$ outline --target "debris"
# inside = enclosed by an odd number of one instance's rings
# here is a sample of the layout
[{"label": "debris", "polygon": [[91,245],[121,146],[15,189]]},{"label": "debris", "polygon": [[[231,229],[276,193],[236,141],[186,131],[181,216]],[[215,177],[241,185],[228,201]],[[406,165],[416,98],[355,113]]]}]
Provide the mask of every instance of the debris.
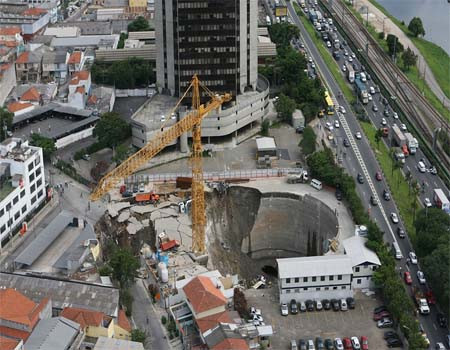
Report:
[{"label": "debris", "polygon": [[108,204],[107,209],[108,212],[111,217],[115,217],[120,214],[118,213],[122,210],[130,207],[130,203],[128,202],[119,202],[115,203],[112,203]]},{"label": "debris", "polygon": [[117,219],[118,222],[121,223],[127,221],[130,217],[130,210],[126,210],[126,211],[121,212]]}]

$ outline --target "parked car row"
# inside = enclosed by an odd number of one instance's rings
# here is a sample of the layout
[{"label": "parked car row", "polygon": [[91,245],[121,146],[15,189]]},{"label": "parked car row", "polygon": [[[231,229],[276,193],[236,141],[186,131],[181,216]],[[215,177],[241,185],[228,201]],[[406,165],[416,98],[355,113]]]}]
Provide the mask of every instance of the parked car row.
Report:
[{"label": "parked car row", "polygon": [[303,312],[310,311],[308,312],[317,311],[328,310],[332,309],[335,311],[346,311],[349,309],[355,309],[355,302],[354,298],[350,297],[345,299],[332,299],[330,300],[326,299],[320,300],[309,300],[298,302],[294,299],[291,300],[288,308],[288,304],[282,303],[280,307],[281,315],[286,316],[290,313],[292,314],[296,314],[299,312]]},{"label": "parked car row", "polygon": [[342,338],[329,339],[331,338],[324,339],[320,337],[316,337],[315,340],[311,339],[300,339],[298,343],[298,348],[296,340],[291,340],[291,350],[356,350],[369,350],[368,342],[368,338],[366,336],[362,336],[359,338],[355,336]]}]

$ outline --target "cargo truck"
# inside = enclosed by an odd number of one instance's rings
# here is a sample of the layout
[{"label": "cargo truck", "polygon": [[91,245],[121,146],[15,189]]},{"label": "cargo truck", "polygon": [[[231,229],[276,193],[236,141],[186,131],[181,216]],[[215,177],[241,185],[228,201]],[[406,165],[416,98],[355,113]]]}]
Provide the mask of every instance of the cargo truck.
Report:
[{"label": "cargo truck", "polygon": [[434,189],[433,194],[433,199],[434,203],[437,207],[441,209],[448,214],[450,214],[450,202],[444,193],[442,189],[438,188],[439,189]]},{"label": "cargo truck", "polygon": [[396,145],[400,147],[407,145],[405,136],[398,126],[399,125],[394,124],[392,127],[392,137]]},{"label": "cargo truck", "polygon": [[346,61],[345,65],[347,73],[347,77],[350,83],[354,83],[355,79],[355,72],[351,63],[347,62]]},{"label": "cargo truck", "polygon": [[414,155],[419,147],[418,141],[416,138],[415,139],[411,133],[404,133],[409,151],[410,154]]},{"label": "cargo truck", "polygon": [[423,294],[419,288],[413,288],[414,299],[419,310],[420,314],[424,315],[428,315],[430,313],[430,309],[425,295]]},{"label": "cargo truck", "polygon": [[355,79],[355,86],[357,93],[363,104],[367,104],[369,102],[368,97],[369,96],[368,91],[366,86],[360,79],[356,78]]}]

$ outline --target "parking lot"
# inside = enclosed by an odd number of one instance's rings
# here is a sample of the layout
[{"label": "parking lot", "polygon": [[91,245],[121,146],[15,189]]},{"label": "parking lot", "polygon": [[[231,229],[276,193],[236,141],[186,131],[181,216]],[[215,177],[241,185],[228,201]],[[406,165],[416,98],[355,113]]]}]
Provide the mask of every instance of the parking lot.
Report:
[{"label": "parking lot", "polygon": [[290,340],[294,339],[298,342],[299,338],[308,339],[315,339],[318,335],[324,339],[329,338],[333,339],[337,337],[341,338],[355,336],[359,337],[364,336],[368,337],[369,343],[369,349],[388,349],[382,335],[387,329],[377,329],[376,322],[372,320],[373,314],[373,309],[382,303],[373,296],[369,297],[359,292],[355,294],[356,305],[354,310],[333,312],[332,310],[325,311],[303,312],[295,315],[281,316],[278,298],[277,286],[276,285],[271,288],[255,290],[252,289],[245,292],[249,307],[254,307],[260,309],[266,325],[272,325],[274,333],[271,343],[272,349],[290,349]]}]

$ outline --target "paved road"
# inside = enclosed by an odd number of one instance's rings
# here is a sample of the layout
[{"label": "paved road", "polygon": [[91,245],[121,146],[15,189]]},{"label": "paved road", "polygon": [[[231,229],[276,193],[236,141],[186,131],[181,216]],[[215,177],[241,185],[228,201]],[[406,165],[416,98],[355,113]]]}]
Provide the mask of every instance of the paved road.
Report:
[{"label": "paved road", "polygon": [[[393,212],[398,213],[394,201],[385,201],[382,199],[378,200],[381,205],[370,208],[369,201],[371,195],[380,197],[383,190],[388,187],[384,180],[380,181],[372,180],[367,177],[367,173],[373,178],[374,174],[380,170],[376,158],[365,137],[360,140],[356,140],[353,135],[359,131],[364,135],[355,116],[352,112],[349,104],[345,99],[341,98],[338,103],[344,106],[347,111],[344,118],[344,122],[348,124],[347,133],[343,127],[334,130],[334,136],[337,141],[337,151],[339,155],[341,151],[347,153],[343,160],[343,164],[349,173],[354,176],[358,173],[364,174],[365,180],[365,184],[357,184],[357,190],[364,204],[368,210],[370,209],[370,215],[374,221],[378,224],[381,230],[385,232],[385,240],[390,243],[397,240],[394,232],[400,224],[396,225],[392,224],[386,216]],[[295,23],[300,29],[302,40],[310,56],[312,56],[322,76],[327,83],[332,95],[339,96],[340,90],[337,84],[308,34],[296,14],[291,3],[287,2],[289,12]],[[432,312],[430,316],[424,317],[419,315],[419,320],[423,326],[433,346],[439,341],[443,341],[446,334],[443,329],[438,328],[435,324],[436,316],[436,309],[432,307]],[[399,271],[411,270],[411,275],[413,276],[414,284],[418,284],[416,277],[417,266],[407,266],[404,258],[396,265]],[[411,242],[407,239],[397,239],[404,257],[406,257],[412,248]],[[345,137],[352,142],[352,148],[344,148],[341,143]],[[326,123],[326,118],[323,118],[322,123]],[[431,175],[428,175],[426,179],[428,182]],[[416,157],[421,157],[420,153]]]}]

